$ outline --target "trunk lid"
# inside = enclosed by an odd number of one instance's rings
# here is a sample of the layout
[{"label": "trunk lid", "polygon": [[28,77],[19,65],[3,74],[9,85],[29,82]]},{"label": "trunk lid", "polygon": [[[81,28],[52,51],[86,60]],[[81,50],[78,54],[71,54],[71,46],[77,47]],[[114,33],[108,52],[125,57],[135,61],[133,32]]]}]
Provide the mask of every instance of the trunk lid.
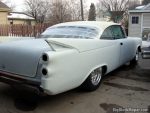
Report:
[{"label": "trunk lid", "polygon": [[28,39],[30,40],[25,40],[10,42],[0,44],[0,70],[3,71],[8,72],[14,74],[30,77],[35,77],[36,75],[38,65],[41,55],[46,51],[48,51],[53,50],[50,47],[44,39]]}]

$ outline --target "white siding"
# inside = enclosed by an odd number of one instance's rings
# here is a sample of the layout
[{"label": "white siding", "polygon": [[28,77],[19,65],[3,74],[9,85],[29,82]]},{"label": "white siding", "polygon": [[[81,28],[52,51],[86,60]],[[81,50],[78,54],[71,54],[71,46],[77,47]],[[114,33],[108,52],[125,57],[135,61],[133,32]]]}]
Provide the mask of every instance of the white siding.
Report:
[{"label": "white siding", "polygon": [[144,13],[143,16],[143,27],[145,28],[149,27],[147,28],[150,28],[150,13]]},{"label": "white siding", "polygon": [[[143,14],[139,13],[130,13],[129,18],[129,36],[134,37],[142,37],[141,30],[141,15]],[[132,24],[132,16],[138,16],[139,18],[139,23],[137,24]]]}]

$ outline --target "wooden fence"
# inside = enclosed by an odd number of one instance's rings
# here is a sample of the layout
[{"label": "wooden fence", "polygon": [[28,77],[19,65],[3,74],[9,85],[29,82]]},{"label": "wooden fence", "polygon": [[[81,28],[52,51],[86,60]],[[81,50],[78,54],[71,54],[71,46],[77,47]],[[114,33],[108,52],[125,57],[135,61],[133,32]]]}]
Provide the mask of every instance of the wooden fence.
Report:
[{"label": "wooden fence", "polygon": [[35,37],[42,33],[45,29],[51,26],[51,24],[38,24],[33,26],[29,25],[16,24],[14,25],[0,25],[0,36],[8,36],[23,37]]}]

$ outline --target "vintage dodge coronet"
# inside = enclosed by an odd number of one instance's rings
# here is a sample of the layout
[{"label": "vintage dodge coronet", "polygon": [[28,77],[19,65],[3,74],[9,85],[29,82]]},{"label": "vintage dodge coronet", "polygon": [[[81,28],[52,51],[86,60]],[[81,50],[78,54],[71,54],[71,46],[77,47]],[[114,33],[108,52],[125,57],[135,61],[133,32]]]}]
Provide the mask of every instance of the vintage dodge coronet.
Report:
[{"label": "vintage dodge coronet", "polygon": [[20,84],[22,83],[31,86],[35,86],[41,89],[41,91],[50,95],[53,95],[67,91],[80,86],[83,90],[91,91],[95,90],[99,87],[102,77],[120,66],[129,62],[133,63],[138,61],[139,52],[141,51],[141,46],[142,40],[139,38],[135,38],[127,37],[124,31],[120,25],[115,23],[109,22],[81,21],[83,22],[70,22],[58,24],[48,28],[42,33],[38,39],[28,39],[13,41],[2,42],[0,45],[0,79],[4,82],[8,83],[12,83],[16,82]]}]

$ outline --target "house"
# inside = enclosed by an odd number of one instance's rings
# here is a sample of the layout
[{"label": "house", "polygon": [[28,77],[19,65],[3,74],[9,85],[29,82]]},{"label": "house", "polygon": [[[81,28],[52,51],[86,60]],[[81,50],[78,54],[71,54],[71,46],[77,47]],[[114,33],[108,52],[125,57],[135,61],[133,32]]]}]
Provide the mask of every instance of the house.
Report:
[{"label": "house", "polygon": [[13,12],[9,13],[8,17],[7,15],[9,24],[22,24],[31,25],[35,25],[35,19],[32,17],[27,15],[27,14],[19,12]]},{"label": "house", "polygon": [[129,10],[129,36],[136,37],[146,38],[150,37],[150,3],[147,5],[143,6],[139,6],[137,7],[133,10]]},{"label": "house", "polygon": [[10,8],[5,4],[0,1],[0,24],[7,24],[8,23],[8,19],[7,16],[10,10]]},{"label": "house", "polygon": [[31,25],[35,25],[35,19],[30,16],[27,15],[27,14],[19,12],[11,12],[11,10],[7,5],[0,1],[0,24],[22,24]]}]

